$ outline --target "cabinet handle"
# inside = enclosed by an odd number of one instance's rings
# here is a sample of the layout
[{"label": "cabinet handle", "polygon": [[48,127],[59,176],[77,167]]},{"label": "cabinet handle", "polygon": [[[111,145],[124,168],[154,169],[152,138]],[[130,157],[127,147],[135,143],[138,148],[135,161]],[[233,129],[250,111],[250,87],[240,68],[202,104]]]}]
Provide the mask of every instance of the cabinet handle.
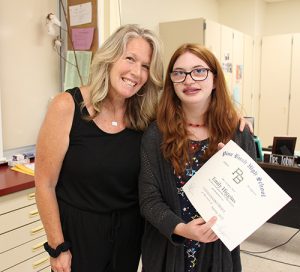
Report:
[{"label": "cabinet handle", "polygon": [[30,200],[34,200],[35,198],[35,192],[31,193],[27,195],[29,201]]},{"label": "cabinet handle", "polygon": [[38,268],[40,266],[45,263],[49,261],[49,257],[45,257],[33,263],[33,265],[32,265],[34,269]]},{"label": "cabinet handle", "polygon": [[39,215],[37,208],[36,210],[34,210],[30,212],[29,211],[30,217],[33,217]]},{"label": "cabinet handle", "polygon": [[43,225],[41,225],[35,228],[31,229],[31,231],[30,231],[32,235],[34,235],[40,231],[44,230],[44,229]]},{"label": "cabinet handle", "polygon": [[34,251],[38,250],[43,247],[43,246],[46,241],[39,243],[35,245],[32,247],[32,251]]}]

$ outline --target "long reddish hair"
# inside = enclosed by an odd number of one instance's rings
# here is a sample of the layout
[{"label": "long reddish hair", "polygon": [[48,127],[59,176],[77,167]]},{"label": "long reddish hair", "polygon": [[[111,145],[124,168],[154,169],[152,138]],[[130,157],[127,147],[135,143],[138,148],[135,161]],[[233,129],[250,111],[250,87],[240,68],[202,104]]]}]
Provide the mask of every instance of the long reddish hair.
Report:
[{"label": "long reddish hair", "polygon": [[165,159],[169,160],[172,164],[176,173],[181,174],[183,173],[190,157],[189,152],[189,134],[186,128],[186,122],[181,103],[174,90],[174,86],[170,77],[170,72],[172,72],[174,64],[179,56],[187,52],[191,53],[203,60],[211,70],[214,75],[214,83],[215,89],[212,91],[210,104],[205,114],[204,121],[208,129],[209,135],[209,146],[205,153],[204,159],[207,159],[217,151],[217,146],[219,142],[227,143],[233,136],[239,122],[239,118],[229,94],[226,84],[225,78],[220,64],[216,57],[205,47],[198,44],[184,44],[177,49],[172,56],[168,66],[163,92],[158,105],[157,122],[159,128],[163,136],[163,140],[161,148]]}]

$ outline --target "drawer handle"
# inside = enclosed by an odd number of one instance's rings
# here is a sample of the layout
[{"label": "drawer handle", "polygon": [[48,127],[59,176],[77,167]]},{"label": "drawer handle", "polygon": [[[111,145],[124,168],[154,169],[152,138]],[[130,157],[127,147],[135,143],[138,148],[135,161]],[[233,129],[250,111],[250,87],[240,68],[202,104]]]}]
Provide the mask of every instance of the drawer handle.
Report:
[{"label": "drawer handle", "polygon": [[35,198],[35,193],[34,192],[29,194],[28,195],[28,200],[34,200]]},{"label": "drawer handle", "polygon": [[31,229],[31,234],[33,235],[43,230],[44,230],[44,228],[42,224],[41,226],[39,226],[35,228]]},{"label": "drawer handle", "polygon": [[37,209],[35,210],[34,210],[30,212],[29,211],[30,217],[38,216],[37,215],[39,214]]},{"label": "drawer handle", "polygon": [[43,246],[46,241],[39,243],[35,245],[32,247],[32,251],[36,251],[42,248],[43,248]]},{"label": "drawer handle", "polygon": [[33,268],[35,269],[42,265],[43,264],[49,261],[49,257],[45,257],[33,263]]}]

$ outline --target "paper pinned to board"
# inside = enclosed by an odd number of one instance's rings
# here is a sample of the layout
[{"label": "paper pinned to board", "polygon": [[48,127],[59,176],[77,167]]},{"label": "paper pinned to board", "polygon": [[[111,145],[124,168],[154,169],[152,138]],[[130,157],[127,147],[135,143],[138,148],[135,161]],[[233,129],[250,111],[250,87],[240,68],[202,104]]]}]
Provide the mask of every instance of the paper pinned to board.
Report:
[{"label": "paper pinned to board", "polygon": [[82,85],[87,85],[89,77],[89,72],[92,56],[92,52],[90,51],[75,51],[78,66],[82,79],[82,84],[81,83],[76,64],[75,56],[73,51],[67,51],[67,59],[65,69],[64,90],[66,90],[74,87],[78,87]]},{"label": "paper pinned to board", "polygon": [[75,51],[76,50],[89,50],[91,47],[94,35],[94,27],[88,27],[86,28],[72,28],[72,39]]},{"label": "paper pinned to board", "polygon": [[85,3],[77,5],[69,6],[70,20],[70,26],[74,26],[84,24],[91,23],[92,21],[92,3],[90,2],[86,2],[88,3]]}]

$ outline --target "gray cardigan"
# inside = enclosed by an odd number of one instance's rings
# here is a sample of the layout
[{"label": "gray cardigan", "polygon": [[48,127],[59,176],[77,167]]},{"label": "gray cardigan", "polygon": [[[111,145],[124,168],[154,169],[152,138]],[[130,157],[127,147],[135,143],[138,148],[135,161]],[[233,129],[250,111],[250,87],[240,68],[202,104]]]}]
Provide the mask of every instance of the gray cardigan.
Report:
[{"label": "gray cardigan", "polygon": [[[146,220],[145,225],[145,229],[142,244],[142,261],[145,272],[184,272],[184,238],[173,234],[173,231],[176,225],[183,221],[181,218],[180,205],[176,185],[176,179],[171,164],[163,158],[160,148],[161,142],[161,135],[156,123],[154,121],[143,135],[141,147],[141,168],[139,180],[139,195],[141,211]],[[201,244],[200,255],[198,259],[198,272],[237,272],[242,271],[240,257],[239,247],[230,252],[219,239],[214,243]],[[255,147],[253,138],[246,127],[242,133],[237,131],[233,140],[243,148],[251,157],[255,159]]]}]

